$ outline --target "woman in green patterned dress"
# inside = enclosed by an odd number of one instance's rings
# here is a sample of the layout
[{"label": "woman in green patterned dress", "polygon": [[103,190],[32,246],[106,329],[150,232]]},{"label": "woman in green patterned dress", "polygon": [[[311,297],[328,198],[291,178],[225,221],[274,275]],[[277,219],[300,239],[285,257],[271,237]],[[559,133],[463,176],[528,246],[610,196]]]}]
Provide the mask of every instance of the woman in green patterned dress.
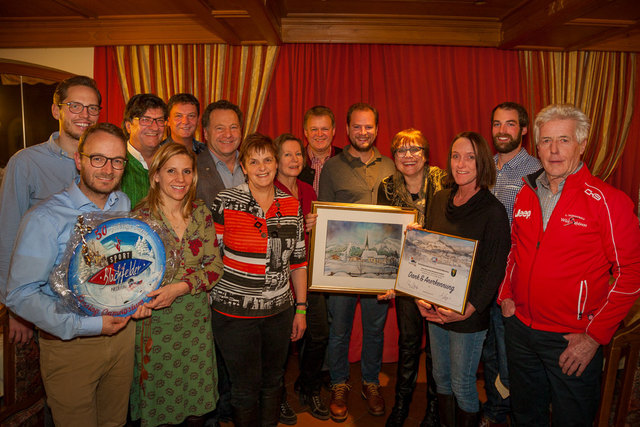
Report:
[{"label": "woman in green patterned dress", "polygon": [[173,276],[165,279],[159,289],[148,294],[153,299],[144,306],[152,310],[152,316],[136,324],[135,364],[131,400],[131,416],[134,421],[140,419],[142,427],[169,424],[203,425],[203,415],[215,409],[217,398],[217,376],[214,346],[207,292],[216,284],[222,271],[222,264],[210,210],[199,200],[194,200],[197,181],[195,158],[191,151],[179,144],[169,143],[161,147],[155,155],[149,170],[150,188],[148,195],[136,208],[135,212],[140,219],[158,224],[175,243],[175,247],[167,249],[167,258],[172,257],[179,262]]}]

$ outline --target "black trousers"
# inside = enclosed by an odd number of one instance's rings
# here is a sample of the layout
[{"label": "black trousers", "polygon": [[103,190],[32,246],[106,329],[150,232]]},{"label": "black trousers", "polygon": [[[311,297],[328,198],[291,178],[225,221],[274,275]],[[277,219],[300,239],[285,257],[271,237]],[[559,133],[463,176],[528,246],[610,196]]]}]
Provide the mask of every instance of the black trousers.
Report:
[{"label": "black trousers", "polygon": [[261,425],[277,425],[284,372],[283,368],[287,357],[292,327],[294,309],[290,308],[278,314],[263,318],[236,318],[223,315],[215,311],[211,312],[214,336],[228,369],[231,383],[231,403],[234,413],[234,422],[236,426],[260,424]]},{"label": "black trousers", "polygon": [[307,328],[303,340],[302,347],[300,353],[300,373],[296,383],[296,388],[299,388],[302,393],[309,394],[320,391],[322,383],[322,377],[321,373],[329,335],[329,327],[327,317],[327,312],[326,297],[324,293],[310,292],[307,297],[308,306],[307,313]]},{"label": "black trousers", "polygon": [[397,296],[395,299],[397,320],[399,332],[399,355],[397,371],[396,394],[396,401],[401,400],[407,403],[411,401],[417,378],[421,353],[421,348],[423,332],[426,333],[426,344],[425,348],[426,356],[427,390],[427,394],[432,400],[436,395],[435,383],[432,373],[432,362],[428,329],[425,318],[421,316],[413,297]]},{"label": "black trousers", "polygon": [[552,408],[551,422],[553,426],[592,426],[599,404],[603,354],[601,345],[581,376],[563,374],[559,362],[559,357],[569,344],[562,333],[548,332],[533,329],[525,325],[515,315],[504,319],[507,356],[510,379],[510,389],[513,420],[517,426],[548,426],[550,421],[549,404]]}]

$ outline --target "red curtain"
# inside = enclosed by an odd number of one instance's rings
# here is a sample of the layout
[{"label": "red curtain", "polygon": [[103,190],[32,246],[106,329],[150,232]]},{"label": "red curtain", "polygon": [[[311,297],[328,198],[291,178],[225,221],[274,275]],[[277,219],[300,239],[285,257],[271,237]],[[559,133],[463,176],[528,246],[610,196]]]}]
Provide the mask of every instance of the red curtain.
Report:
[{"label": "red curtain", "polygon": [[100,121],[109,122],[121,127],[124,110],[126,105],[123,97],[123,93],[119,79],[117,69],[117,64],[113,52],[110,47],[94,47],[94,77],[103,99],[102,104],[103,108],[100,117]]},{"label": "red curtain", "polygon": [[[490,114],[493,107],[503,101],[522,102],[517,52],[492,49],[421,46],[369,45],[290,44],[282,46],[259,126],[259,131],[273,137],[288,131],[302,138],[302,121],[305,110],[319,103],[330,107],[336,115],[336,146],[346,146],[346,113],[349,106],[356,102],[369,102],[378,109],[380,117],[377,145],[384,155],[389,155],[391,138],[399,131],[411,127],[420,129],[431,143],[431,164],[446,167],[448,147],[454,135],[465,130],[477,131],[490,138]],[[390,309],[385,327],[384,362],[397,361],[397,331],[395,310]],[[359,310],[355,315],[349,357],[352,362],[359,360],[362,338]]]},{"label": "red curtain", "polygon": [[522,102],[520,83],[518,57],[516,52],[493,49],[425,46],[370,45],[289,44],[281,47],[276,68],[258,130],[272,137],[287,131],[302,137],[302,120],[305,111],[314,105],[321,104],[330,107],[336,115],[336,145],[343,146],[347,143],[345,130],[347,108],[355,102],[369,102],[380,111],[379,133],[377,145],[383,154],[389,155],[390,140],[398,131],[411,127],[421,129],[431,144],[431,164],[445,167],[449,143],[456,133],[467,130],[477,131],[490,138],[490,112],[495,105],[504,101]]},{"label": "red curtain", "polygon": [[608,183],[623,191],[631,197],[634,202],[635,209],[638,209],[638,203],[640,179],[640,174],[638,165],[640,165],[640,67],[637,67],[636,74],[636,91],[634,111],[625,148],[617,167],[613,173],[607,180]]}]

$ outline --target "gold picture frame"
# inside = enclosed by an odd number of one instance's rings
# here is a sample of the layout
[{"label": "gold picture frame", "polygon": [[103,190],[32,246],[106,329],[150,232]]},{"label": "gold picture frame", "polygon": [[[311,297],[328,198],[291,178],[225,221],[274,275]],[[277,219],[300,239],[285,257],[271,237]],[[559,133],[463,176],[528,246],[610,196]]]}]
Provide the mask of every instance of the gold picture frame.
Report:
[{"label": "gold picture frame", "polygon": [[378,294],[394,288],[407,225],[416,221],[417,212],[413,209],[387,206],[324,202],[312,202],[312,212],[318,215],[316,224],[312,232],[310,242],[309,271],[308,282],[310,291],[369,294]]}]

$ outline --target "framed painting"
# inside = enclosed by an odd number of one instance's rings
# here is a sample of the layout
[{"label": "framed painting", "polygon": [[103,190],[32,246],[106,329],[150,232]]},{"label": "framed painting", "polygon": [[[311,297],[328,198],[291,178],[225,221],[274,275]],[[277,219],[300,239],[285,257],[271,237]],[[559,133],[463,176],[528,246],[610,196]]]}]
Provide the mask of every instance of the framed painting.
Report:
[{"label": "framed painting", "polygon": [[321,202],[313,202],[312,211],[318,215],[311,237],[309,265],[309,290],[314,291],[323,291],[349,293],[381,293],[394,288],[407,225],[416,221],[416,210],[389,206]]}]

